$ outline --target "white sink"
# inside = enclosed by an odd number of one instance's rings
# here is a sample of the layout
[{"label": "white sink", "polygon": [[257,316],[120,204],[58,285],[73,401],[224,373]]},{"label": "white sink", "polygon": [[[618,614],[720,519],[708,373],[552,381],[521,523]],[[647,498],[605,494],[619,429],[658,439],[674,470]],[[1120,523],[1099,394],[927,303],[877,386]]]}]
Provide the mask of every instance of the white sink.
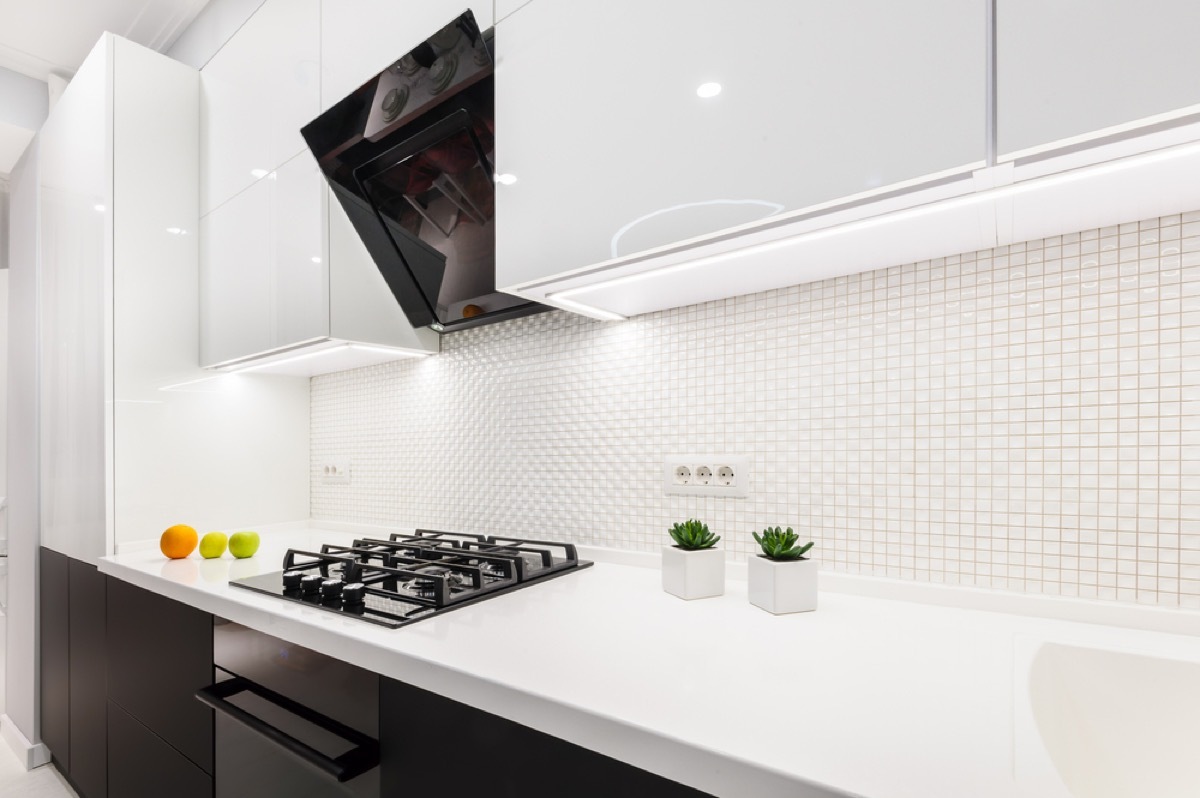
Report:
[{"label": "white sink", "polygon": [[1196,798],[1200,793],[1200,663],[1175,659],[1053,643],[1018,645],[1014,715],[1014,762],[1019,783],[1029,794],[1044,798]]}]

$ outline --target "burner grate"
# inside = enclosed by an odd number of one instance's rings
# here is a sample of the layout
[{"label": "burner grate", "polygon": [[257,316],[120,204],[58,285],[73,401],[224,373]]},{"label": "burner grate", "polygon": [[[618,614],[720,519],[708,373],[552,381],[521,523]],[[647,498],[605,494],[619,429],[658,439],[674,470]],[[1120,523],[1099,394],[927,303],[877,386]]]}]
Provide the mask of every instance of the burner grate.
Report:
[{"label": "burner grate", "polygon": [[230,581],[233,586],[268,594],[388,626],[398,626],[592,564],[579,559],[573,544],[417,529],[413,534],[391,534],[387,540],[365,537],[354,539],[350,545],[323,544],[318,552],[291,548],[284,557],[283,572]]}]

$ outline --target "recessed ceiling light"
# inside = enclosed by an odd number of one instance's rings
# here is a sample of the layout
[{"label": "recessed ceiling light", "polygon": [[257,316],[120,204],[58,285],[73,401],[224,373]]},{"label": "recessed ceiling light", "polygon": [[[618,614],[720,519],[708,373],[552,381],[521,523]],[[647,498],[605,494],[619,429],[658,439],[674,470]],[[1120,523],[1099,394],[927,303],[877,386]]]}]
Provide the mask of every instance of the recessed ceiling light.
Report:
[{"label": "recessed ceiling light", "polygon": [[103,212],[106,210],[106,206],[102,204],[94,204],[94,210],[98,212]]},{"label": "recessed ceiling light", "polygon": [[517,181],[517,177],[511,173],[495,174],[495,181],[503,185],[514,185]]},{"label": "recessed ceiling light", "polygon": [[714,82],[707,82],[699,86],[696,90],[698,96],[706,99],[715,97],[721,93],[722,89],[721,84]]},{"label": "recessed ceiling light", "polygon": [[268,175],[270,171],[263,169],[251,169],[250,174],[256,179],[260,179]]},{"label": "recessed ceiling light", "polygon": [[185,235],[187,231],[185,229],[177,227],[171,227],[166,229],[166,232],[173,235]]},{"label": "recessed ceiling light", "polygon": [[316,264],[320,264],[323,260],[319,257],[315,256],[311,258],[311,261]]}]

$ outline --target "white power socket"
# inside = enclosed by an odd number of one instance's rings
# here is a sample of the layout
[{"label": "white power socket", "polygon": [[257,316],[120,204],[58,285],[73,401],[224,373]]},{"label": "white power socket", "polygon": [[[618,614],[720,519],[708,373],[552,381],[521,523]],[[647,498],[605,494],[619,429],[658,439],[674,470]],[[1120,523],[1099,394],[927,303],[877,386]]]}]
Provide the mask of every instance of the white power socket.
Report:
[{"label": "white power socket", "polygon": [[663,476],[665,493],[675,495],[700,495],[707,496],[744,497],[749,496],[749,460],[747,456],[714,454],[710,455],[669,455],[664,459]]},{"label": "white power socket", "polygon": [[324,462],[321,467],[321,480],[322,484],[349,484],[351,480],[351,474],[350,461],[347,459],[332,459]]}]

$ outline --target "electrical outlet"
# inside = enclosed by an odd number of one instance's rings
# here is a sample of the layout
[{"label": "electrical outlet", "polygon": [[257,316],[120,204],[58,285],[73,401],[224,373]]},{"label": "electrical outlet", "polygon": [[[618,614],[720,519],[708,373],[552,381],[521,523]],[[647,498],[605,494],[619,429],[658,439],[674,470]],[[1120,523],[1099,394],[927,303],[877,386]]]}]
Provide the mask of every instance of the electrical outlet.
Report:
[{"label": "electrical outlet", "polygon": [[350,461],[346,459],[335,459],[326,461],[321,467],[321,480],[322,484],[349,484],[351,480],[350,473]]},{"label": "electrical outlet", "polygon": [[711,455],[668,455],[664,460],[663,480],[665,493],[675,495],[723,496],[741,498],[749,495],[749,458],[745,456],[715,454]]}]

